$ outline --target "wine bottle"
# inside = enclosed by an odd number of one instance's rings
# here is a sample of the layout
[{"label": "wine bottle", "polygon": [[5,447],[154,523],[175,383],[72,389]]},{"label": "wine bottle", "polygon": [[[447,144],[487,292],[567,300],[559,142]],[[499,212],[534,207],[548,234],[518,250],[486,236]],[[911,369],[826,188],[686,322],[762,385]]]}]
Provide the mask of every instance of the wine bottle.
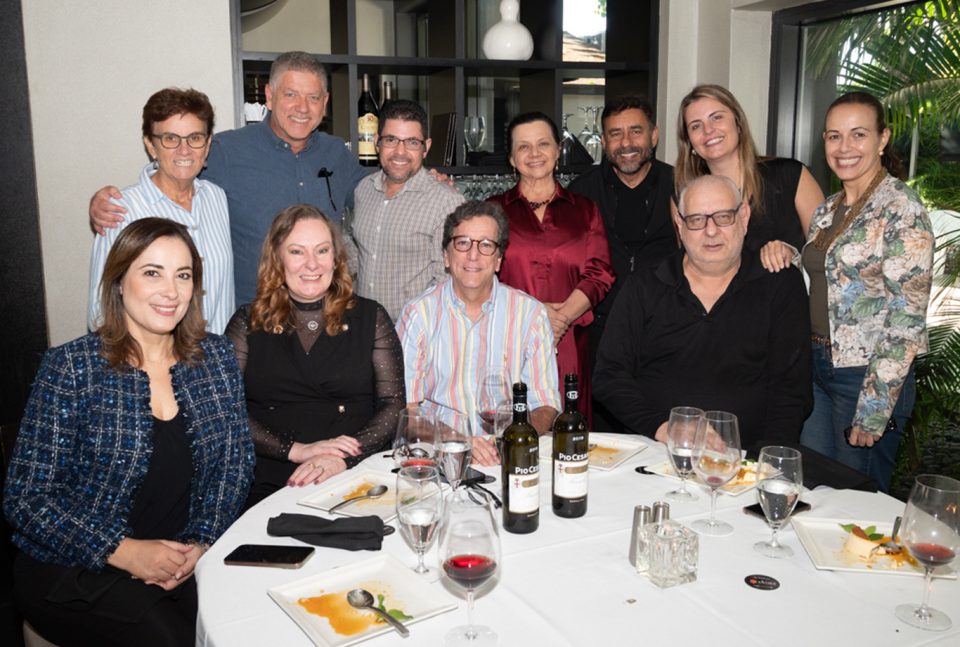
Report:
[{"label": "wine bottle", "polygon": [[393,99],[393,82],[389,81],[384,81],[383,86],[383,90],[381,106],[385,105],[389,101]]},{"label": "wine bottle", "polygon": [[363,74],[362,81],[362,91],[358,103],[358,158],[361,166],[376,166],[378,162],[375,139],[378,130],[379,118],[379,109],[370,90],[369,74]]},{"label": "wine bottle", "polygon": [[578,410],[578,376],[572,373],[564,376],[565,405],[564,410],[553,422],[553,445],[552,456],[553,468],[552,491],[552,509],[557,516],[569,518],[581,517],[586,513],[587,505],[588,475],[588,430],[585,419]]},{"label": "wine bottle", "polygon": [[527,385],[521,382],[513,384],[513,420],[503,433],[502,444],[503,528],[512,533],[523,534],[535,531],[539,524],[539,439],[536,429],[528,422],[527,403]]}]

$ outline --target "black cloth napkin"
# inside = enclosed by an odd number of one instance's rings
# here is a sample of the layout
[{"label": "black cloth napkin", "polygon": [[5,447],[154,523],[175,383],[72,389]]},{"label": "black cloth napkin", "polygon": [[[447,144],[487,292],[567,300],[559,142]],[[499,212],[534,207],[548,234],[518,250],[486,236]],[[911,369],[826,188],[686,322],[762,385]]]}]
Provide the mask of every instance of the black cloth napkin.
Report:
[{"label": "black cloth napkin", "polygon": [[312,515],[283,513],[268,520],[267,531],[270,536],[289,536],[313,545],[351,550],[380,550],[383,537],[387,534],[382,519],[376,516],[348,517],[331,520]]}]

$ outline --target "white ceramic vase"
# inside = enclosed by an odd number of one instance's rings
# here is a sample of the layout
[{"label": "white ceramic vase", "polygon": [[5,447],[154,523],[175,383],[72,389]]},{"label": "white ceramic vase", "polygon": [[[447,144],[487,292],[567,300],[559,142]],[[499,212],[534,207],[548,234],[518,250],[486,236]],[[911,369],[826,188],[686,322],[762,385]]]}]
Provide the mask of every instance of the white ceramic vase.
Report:
[{"label": "white ceramic vase", "polygon": [[502,0],[500,7],[501,21],[491,27],[484,36],[482,45],[483,51],[488,59],[509,60],[527,60],[532,56],[534,46],[532,37],[528,29],[519,22],[520,4],[518,0]]}]

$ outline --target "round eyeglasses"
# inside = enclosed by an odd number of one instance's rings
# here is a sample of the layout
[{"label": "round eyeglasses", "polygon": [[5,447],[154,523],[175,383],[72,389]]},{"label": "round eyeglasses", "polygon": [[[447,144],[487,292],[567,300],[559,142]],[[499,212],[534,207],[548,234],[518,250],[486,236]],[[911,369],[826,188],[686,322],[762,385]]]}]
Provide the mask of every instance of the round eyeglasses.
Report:
[{"label": "round eyeglasses", "polygon": [[465,236],[459,236],[452,239],[453,248],[457,251],[463,253],[468,253],[472,248],[476,244],[478,250],[481,255],[488,256],[494,255],[500,246],[498,242],[485,239],[478,240]]},{"label": "round eyeglasses", "polygon": [[712,219],[714,223],[717,227],[727,227],[732,225],[736,220],[736,216],[742,206],[742,202],[732,209],[722,210],[707,214],[692,214],[685,216],[680,216],[688,230],[701,230],[705,228],[709,219]]},{"label": "round eyeglasses", "polygon": [[200,149],[204,147],[209,139],[208,134],[199,132],[192,133],[184,136],[174,133],[168,133],[152,134],[151,137],[158,140],[163,148],[170,149],[180,148],[181,142],[185,140],[190,148],[196,149]]}]

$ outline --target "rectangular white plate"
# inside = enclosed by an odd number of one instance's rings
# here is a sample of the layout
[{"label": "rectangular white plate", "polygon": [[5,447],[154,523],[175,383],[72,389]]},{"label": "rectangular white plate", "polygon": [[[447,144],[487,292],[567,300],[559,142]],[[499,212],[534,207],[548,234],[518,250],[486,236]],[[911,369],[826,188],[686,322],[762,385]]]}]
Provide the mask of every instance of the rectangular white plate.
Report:
[{"label": "rectangular white plate", "polygon": [[[590,468],[603,471],[608,471],[614,469],[631,457],[647,448],[647,444],[635,436],[620,434],[598,433],[589,433],[589,443],[592,448],[589,454],[589,464]],[[552,457],[552,435],[545,435],[540,437],[539,455],[541,461],[550,461]]]},{"label": "rectangular white plate", "polygon": [[[729,483],[718,489],[718,493],[734,496],[738,496],[756,487],[756,481],[746,482],[739,481],[736,478]],[[659,464],[646,466],[647,471],[676,480],[680,480],[671,463],[669,461]],[[689,483],[694,483],[705,488],[707,487],[699,477],[694,474],[688,480]],[[752,463],[753,472],[755,473],[756,469],[756,463]]]},{"label": "rectangular white plate", "polygon": [[[352,609],[346,601],[347,591],[356,588],[364,588],[374,595],[383,594],[385,609],[398,609],[414,619],[403,622],[410,629],[412,644],[417,644],[415,623],[457,608],[457,604],[443,588],[432,585],[415,574],[412,570],[390,555],[382,554],[369,560],[337,568],[269,589],[267,593],[293,620],[315,644],[321,647],[343,647],[359,643],[379,635],[395,631],[388,623],[377,623],[352,635],[345,635],[337,632],[326,617],[309,612],[298,603],[299,599],[331,594],[341,599],[345,614],[343,618],[349,620],[355,614],[374,617],[373,612]],[[340,608],[340,600],[334,603]]]},{"label": "rectangular white plate", "polygon": [[382,484],[388,487],[387,492],[379,498],[361,500],[342,507],[333,513],[353,517],[375,515],[387,522],[396,517],[396,475],[367,469],[359,472],[346,481],[342,481],[331,487],[322,489],[298,500],[298,504],[326,511],[348,498],[358,496],[371,487]]},{"label": "rectangular white plate", "polygon": [[[853,556],[848,556],[842,551],[848,534],[840,525],[855,523],[864,528],[872,525],[877,527],[878,531],[889,533],[892,529],[892,522],[866,521],[800,517],[793,517],[791,522],[804,548],[817,569],[824,570],[923,576],[923,568],[919,565],[915,566],[905,561],[898,569],[898,563],[889,557],[879,556],[871,563],[866,563]],[[934,570],[934,576],[956,579],[956,573],[951,572],[949,565]]]}]

